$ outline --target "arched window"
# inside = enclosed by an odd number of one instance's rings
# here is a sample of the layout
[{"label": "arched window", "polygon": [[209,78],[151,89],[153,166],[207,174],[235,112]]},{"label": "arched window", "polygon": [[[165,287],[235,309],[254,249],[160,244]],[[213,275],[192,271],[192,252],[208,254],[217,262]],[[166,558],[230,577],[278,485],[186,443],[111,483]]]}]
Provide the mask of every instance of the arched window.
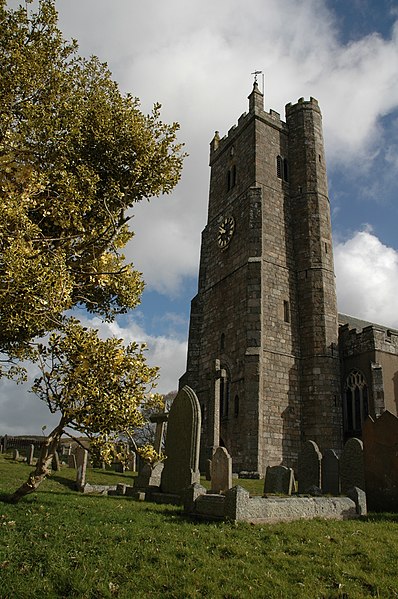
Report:
[{"label": "arched window", "polygon": [[344,430],[346,438],[362,435],[362,425],[369,412],[368,399],[368,388],[364,375],[358,370],[352,370],[346,380],[344,392]]}]

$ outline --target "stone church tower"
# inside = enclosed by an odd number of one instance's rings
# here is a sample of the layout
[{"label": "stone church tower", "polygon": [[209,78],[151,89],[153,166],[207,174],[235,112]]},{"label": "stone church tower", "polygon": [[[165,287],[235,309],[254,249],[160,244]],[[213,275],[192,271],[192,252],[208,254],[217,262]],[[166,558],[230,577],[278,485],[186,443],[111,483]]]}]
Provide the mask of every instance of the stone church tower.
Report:
[{"label": "stone church tower", "polygon": [[338,325],[329,205],[320,108],[315,99],[286,105],[286,123],[276,111],[265,112],[262,94],[255,83],[249,98],[249,109],[221,140],[217,132],[210,146],[211,173],[207,224],[202,234],[198,293],[192,301],[186,374],[181,379],[180,384],[187,384],[195,390],[202,408],[203,424],[201,443],[202,468],[216,446],[225,445],[233,459],[234,470],[264,473],[267,465],[282,464],[293,467],[302,441],[313,439],[321,449],[341,447],[342,427],[338,346]]}]

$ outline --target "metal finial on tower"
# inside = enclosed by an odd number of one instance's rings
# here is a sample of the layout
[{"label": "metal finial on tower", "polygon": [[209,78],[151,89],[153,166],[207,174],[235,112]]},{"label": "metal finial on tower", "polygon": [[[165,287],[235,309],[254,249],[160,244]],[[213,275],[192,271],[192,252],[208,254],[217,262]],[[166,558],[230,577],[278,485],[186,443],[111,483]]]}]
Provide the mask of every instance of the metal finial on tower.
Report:
[{"label": "metal finial on tower", "polygon": [[250,74],[254,75],[254,85],[258,85],[257,84],[258,75],[262,74],[262,93],[264,96],[264,74],[262,70],[256,70]]}]

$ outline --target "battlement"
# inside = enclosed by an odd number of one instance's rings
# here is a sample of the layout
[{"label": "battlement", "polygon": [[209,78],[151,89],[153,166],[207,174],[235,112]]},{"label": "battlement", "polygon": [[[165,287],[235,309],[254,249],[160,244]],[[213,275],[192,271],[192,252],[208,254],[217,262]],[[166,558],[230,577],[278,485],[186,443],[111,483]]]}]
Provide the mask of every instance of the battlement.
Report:
[{"label": "battlement", "polygon": [[343,355],[350,355],[372,351],[381,351],[394,354],[398,353],[398,332],[374,325],[365,326],[360,332],[355,328],[350,329],[349,324],[340,326],[339,333],[340,345]]},{"label": "battlement", "polygon": [[210,144],[210,156],[211,158],[217,153],[221,152],[232,143],[248,124],[252,121],[253,117],[257,118],[270,125],[279,129],[287,129],[286,123],[281,120],[280,113],[272,109],[268,112],[264,110],[258,111],[259,110],[253,111],[245,112],[239,117],[238,122],[229,129],[228,133],[221,138],[217,130]]},{"label": "battlement", "polygon": [[285,111],[286,119],[291,115],[300,111],[305,110],[314,110],[320,113],[320,109],[319,105],[318,100],[312,97],[308,100],[306,100],[302,97],[303,98],[299,98],[296,104],[289,103],[285,105]]}]

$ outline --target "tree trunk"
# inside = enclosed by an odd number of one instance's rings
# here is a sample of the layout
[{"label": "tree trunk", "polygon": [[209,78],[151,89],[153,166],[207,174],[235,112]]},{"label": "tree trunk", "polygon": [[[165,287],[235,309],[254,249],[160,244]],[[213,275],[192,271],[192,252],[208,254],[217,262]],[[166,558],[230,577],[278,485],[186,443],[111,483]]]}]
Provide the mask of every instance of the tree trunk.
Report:
[{"label": "tree trunk", "polygon": [[51,463],[60,440],[65,426],[67,424],[63,416],[60,421],[60,422],[48,436],[42,446],[35,470],[30,473],[28,480],[24,483],[8,498],[11,503],[17,503],[25,496],[36,491],[39,486],[48,475],[50,472]]}]

